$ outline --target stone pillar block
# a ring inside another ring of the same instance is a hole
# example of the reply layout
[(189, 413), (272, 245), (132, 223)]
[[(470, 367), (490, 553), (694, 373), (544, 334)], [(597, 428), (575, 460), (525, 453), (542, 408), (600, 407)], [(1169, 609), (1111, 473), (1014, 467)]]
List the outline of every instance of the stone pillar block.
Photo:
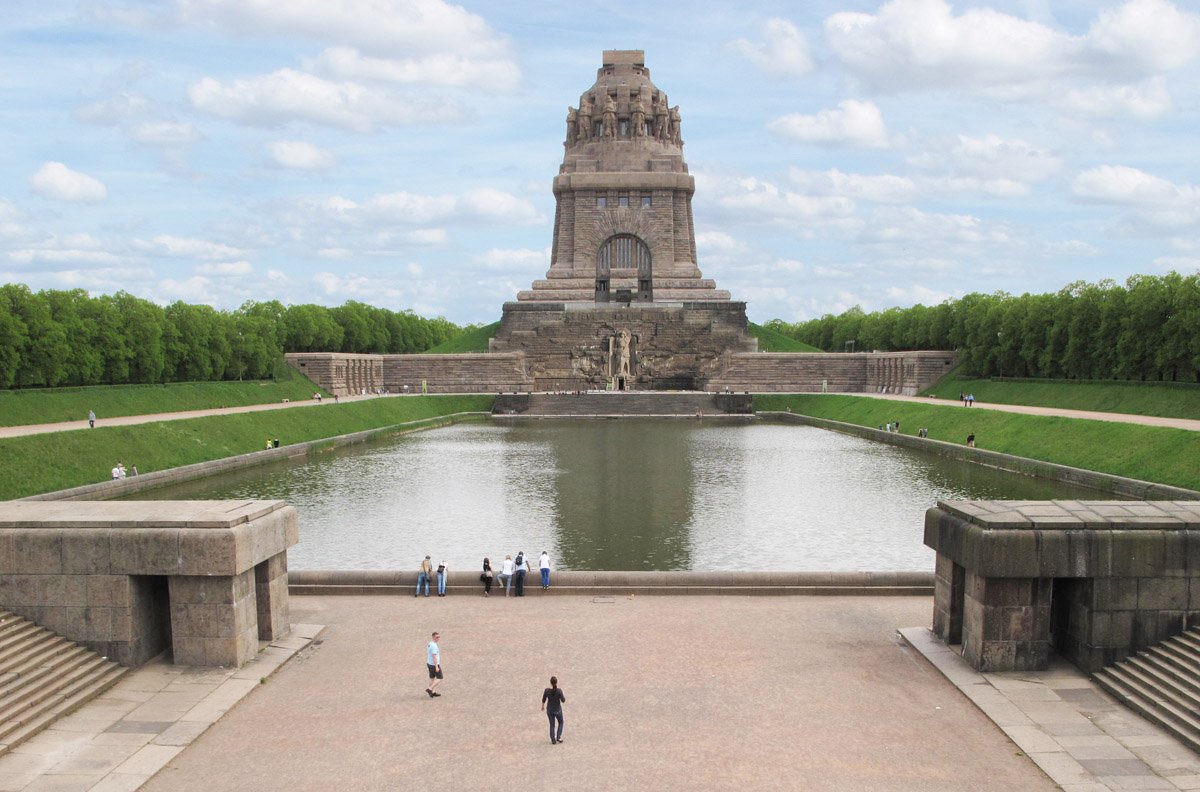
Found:
[(257, 611), (254, 602), (253, 572), (249, 570), (234, 576), (171, 576), (170, 581), (171, 632), (175, 664), (186, 665), (237, 667), (254, 657), (258, 647)]
[(285, 553), (279, 553), (254, 567), (257, 610), (258, 639), (269, 641), (283, 637), (290, 631), (289, 616), (287, 566)]

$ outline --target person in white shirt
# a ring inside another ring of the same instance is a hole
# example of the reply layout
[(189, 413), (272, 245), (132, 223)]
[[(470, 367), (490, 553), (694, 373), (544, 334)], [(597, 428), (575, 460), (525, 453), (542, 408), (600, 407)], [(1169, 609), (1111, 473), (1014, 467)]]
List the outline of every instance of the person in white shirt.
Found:
[(514, 563), (511, 555), (507, 555), (502, 565), (502, 569), (499, 577), (505, 589), (505, 597), (509, 596), (510, 592), (512, 578), (514, 573)]
[(550, 561), (547, 551), (543, 551), (540, 557), (539, 566), (541, 577), (541, 584), (542, 590), (548, 590), (550, 583)]

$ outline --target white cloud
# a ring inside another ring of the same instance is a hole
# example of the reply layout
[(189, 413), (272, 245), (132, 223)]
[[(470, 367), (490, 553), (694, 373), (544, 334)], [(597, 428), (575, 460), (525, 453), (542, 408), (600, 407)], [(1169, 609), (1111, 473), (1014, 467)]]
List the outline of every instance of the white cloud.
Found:
[(763, 24), (763, 42), (758, 43), (743, 39), (735, 40), (732, 45), (735, 50), (767, 72), (787, 77), (801, 77), (811, 72), (814, 67), (807, 40), (803, 33), (790, 21), (774, 17)]
[(241, 261), (200, 264), (195, 267), (195, 271), (198, 275), (226, 277), (249, 275), (253, 269), (250, 261), (242, 260)]
[(915, 182), (909, 178), (889, 174), (871, 175), (841, 172), (837, 168), (822, 172), (792, 168), (789, 172), (789, 178), (798, 189), (807, 194), (834, 195), (880, 203), (907, 203), (918, 197), (919, 191)]
[(325, 170), (336, 166), (336, 159), (330, 151), (302, 141), (273, 141), (266, 146), (274, 163), (282, 167), (301, 170)]
[(227, 261), (244, 257), (244, 251), (225, 244), (199, 239), (162, 234), (154, 237), (150, 240), (136, 239), (132, 242), (136, 249), (155, 256), (168, 256), (178, 258), (195, 259), (207, 261)]
[(904, 287), (889, 287), (886, 291), (887, 298), (894, 305), (913, 305), (919, 303), (925, 305), (937, 305), (955, 296), (951, 293), (943, 290), (932, 289), (918, 284)]
[(744, 250), (746, 246), (730, 235), (720, 231), (709, 231), (705, 232), (697, 232), (695, 236), (697, 249), (704, 252), (714, 254), (721, 253), (726, 254)]
[(187, 88), (188, 99), (196, 109), (229, 120), (254, 126), (272, 127), (294, 121), (299, 121), (366, 132), (381, 126), (444, 122), (463, 118), (465, 112), (451, 102), (436, 98), (405, 97), (352, 82), (334, 82), (296, 70), (284, 68), (265, 75), (223, 83), (213, 78), (205, 78)]
[(769, 123), (768, 128), (782, 136), (802, 142), (831, 147), (852, 146), (875, 148), (886, 148), (890, 146), (887, 130), (881, 112), (873, 103), (847, 99), (841, 102), (836, 109), (826, 108), (813, 115), (806, 115), (797, 113), (785, 115)]
[(540, 250), (530, 249), (505, 249), (493, 248), (476, 257), (476, 261), (488, 270), (520, 273), (524, 272), (545, 270), (549, 267), (551, 250), (547, 247)]
[(108, 194), (106, 186), (97, 179), (69, 168), (61, 162), (49, 161), (30, 176), (29, 183), (34, 192), (46, 198), (76, 203), (98, 203), (104, 201)]
[(318, 272), (313, 276), (313, 280), (327, 297), (339, 299), (359, 299), (377, 306), (382, 301), (400, 301), (405, 298), (406, 290), (396, 282), (390, 279), (353, 274), (342, 276), (329, 272)]
[(470, 87), (503, 91), (510, 91), (516, 88), (521, 78), (520, 70), (514, 62), (506, 58), (498, 58), (490, 60), (475, 58), (462, 53), (437, 53), (418, 58), (383, 58), (367, 56), (352, 47), (333, 47), (325, 50), (314, 60), (305, 65), (310, 71), (345, 80), (385, 82), (389, 83), (454, 87)]
[[(1101, 12), (1085, 35), (1075, 35), (1035, 22), (986, 8), (968, 8), (958, 15), (946, 0), (890, 0), (873, 13), (848, 12), (831, 15), (824, 24), (831, 49), (851, 73), (870, 86), (884, 90), (948, 89), (982, 93), (1007, 99), (1032, 99), (1079, 108), (1088, 107), (1097, 114), (1134, 111), (1144, 115), (1160, 112), (1170, 102), (1161, 83), (1136, 84), (1182, 66), (1200, 55), (1200, 15), (1182, 12), (1166, 0), (1132, 0), (1119, 8)], [(1073, 83), (1080, 80), (1095, 82), (1096, 86), (1081, 88)]]
[(30, 230), (26, 225), (27, 219), (24, 214), (17, 206), (7, 199), (0, 198), (0, 240), (11, 240), (27, 238), (30, 234)]
[(913, 207), (880, 207), (864, 226), (858, 238), (859, 242), (917, 248), (924, 251), (935, 250), (944, 245), (955, 245), (961, 250), (968, 248), (977, 253), (980, 245), (1007, 245), (1015, 241), (1012, 232), (1004, 224), (990, 223), (974, 215), (929, 213), (923, 212)]
[(782, 223), (803, 234), (819, 227), (844, 227), (857, 225), (855, 201), (843, 196), (833, 195), (829, 196), (809, 195), (781, 188), (773, 183), (753, 177), (722, 179), (697, 176), (697, 181), (704, 184), (703, 193), (698, 187), (697, 196), (703, 195), (707, 204), (720, 210), (720, 214), (742, 222), (761, 222)]
[(201, 135), (193, 124), (164, 121), (148, 121), (135, 125), (130, 131), (131, 138), (139, 142), (153, 145), (172, 146), (179, 146), (192, 144), (201, 139)]
[(107, 99), (86, 104), (75, 109), (72, 114), (73, 118), (82, 122), (106, 125), (114, 125), (143, 115), (149, 110), (149, 104), (145, 97), (136, 94), (120, 93)]
[(907, 159), (909, 166), (931, 175), (919, 180), (922, 191), (929, 193), (973, 192), (1008, 198), (1028, 195), (1032, 190), (1032, 184), (1049, 179), (1060, 171), (1063, 159), (1048, 150), (1019, 139), (1005, 139), (993, 134), (978, 138), (959, 134), (953, 143), (932, 142), (928, 150)]
[(1126, 116), (1143, 119), (1159, 118), (1173, 108), (1173, 102), (1163, 77), (1156, 77), (1139, 84), (1113, 85), (1100, 84), (1078, 88), (1070, 88), (1061, 94), (1055, 103), (1061, 109), (1082, 115), (1100, 118)]
[(1181, 186), (1138, 169), (1124, 166), (1110, 166), (1106, 165), (1083, 171), (1072, 180), (1072, 192), (1076, 197), (1086, 200), (1107, 203), (1131, 205), (1180, 205), (1200, 201), (1200, 190), (1192, 186)]
[(60, 268), (64, 265), (75, 267), (81, 264), (87, 264), (99, 267), (114, 265), (129, 265), (128, 257), (110, 243), (87, 234), (80, 233), (61, 236), (51, 236), (33, 245), (11, 249), (8, 253), (9, 260), (15, 264), (30, 267)]

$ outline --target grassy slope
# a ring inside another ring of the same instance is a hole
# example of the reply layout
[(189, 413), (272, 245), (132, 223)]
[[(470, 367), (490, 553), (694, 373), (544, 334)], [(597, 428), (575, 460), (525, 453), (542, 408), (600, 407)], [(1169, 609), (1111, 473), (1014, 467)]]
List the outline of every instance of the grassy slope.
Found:
[(0, 391), (0, 426), (10, 426), (68, 421), (85, 422), (89, 408), (97, 413), (99, 427), (107, 417), (135, 415), (280, 402), (285, 398), (295, 401), (307, 400), (319, 387), (289, 366), (281, 366), (279, 379), (263, 381), (174, 383), (162, 385), (130, 385), (11, 390)]
[(425, 396), (388, 398), (272, 411), (207, 417), (195, 419), (111, 427), (0, 439), (0, 499), (8, 499), (106, 480), (117, 459), (129, 467), (136, 464), (143, 473), (262, 450), (266, 437), (279, 437), (282, 444), (309, 441), (463, 411), (491, 411), (493, 396)]
[(759, 350), (765, 352), (821, 352), (820, 349), (796, 340), (763, 326), (748, 322), (748, 329), (751, 335), (759, 340)]
[(937, 383), (925, 393), (948, 399), (957, 399), (960, 392), (974, 393), (977, 402), (989, 402), (1184, 418), (1200, 418), (1200, 385), (1136, 383), (1080, 382), (1057, 380), (1034, 381), (974, 379), (949, 375)]
[(423, 354), (453, 354), (487, 352), (489, 339), (495, 336), (501, 322), (497, 321), (487, 325), (467, 330), (460, 334), (438, 345), (427, 350)]
[(1200, 456), (1200, 432), (1078, 419), (1024, 415), (972, 408), (939, 406), (839, 395), (756, 395), (755, 410), (783, 410), (789, 407), (796, 413), (874, 427), (899, 420), (904, 434), (915, 435), (920, 427), (928, 427), (930, 438), (963, 444), (968, 434), (975, 434), (978, 447), (1102, 472), (1200, 490), (1200, 467), (1194, 463)]

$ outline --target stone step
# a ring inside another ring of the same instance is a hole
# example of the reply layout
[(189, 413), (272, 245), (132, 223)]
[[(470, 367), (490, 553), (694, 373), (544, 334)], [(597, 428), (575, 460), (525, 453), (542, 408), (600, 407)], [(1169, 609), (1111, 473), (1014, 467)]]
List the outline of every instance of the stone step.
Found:
[(1171, 701), (1193, 712), (1200, 711), (1200, 697), (1185, 684), (1174, 679), (1172, 673), (1166, 672), (1147, 661), (1143, 653), (1126, 660), (1121, 666), (1123, 670), (1149, 688), (1153, 689), (1163, 698)]
[(79, 648), (77, 645), (51, 633), (31, 643), (29, 649), (23, 653), (20, 662), (15, 662), (6, 668), (4, 672), (16, 675), (13, 679), (0, 686), (0, 698), (10, 685), (17, 683), (25, 675), (37, 668), (47, 665), (53, 665), (61, 655), (68, 653), (73, 648)]
[(1121, 669), (1114, 666), (1097, 672), (1093, 677), (1102, 688), (1139, 714), (1167, 730), (1193, 750), (1200, 751), (1200, 722), (1193, 713), (1166, 699), (1161, 698), (1155, 690), (1122, 673)]
[[(107, 669), (54, 698), (53, 703), (41, 709), (37, 714), (27, 713), (27, 719), (6, 730), (0, 738), (0, 756), (18, 746), (60, 718), (70, 713), (105, 692), (119, 681), (130, 669), (111, 664)], [(6, 728), (9, 724), (3, 724), (0, 729)]]
[[(732, 408), (740, 414), (748, 414), (752, 408), (748, 397), (735, 398), (718, 394), (698, 393), (674, 394), (628, 392), (565, 394), (533, 394), (528, 401), (529, 407), (522, 415), (531, 416), (693, 416), (698, 414), (712, 416), (729, 414)], [(736, 401), (737, 407), (728, 406)]]
[[(23, 673), (6, 685), (0, 692), (0, 707), (4, 708), (21, 706), (36, 699), (41, 693), (48, 692), (42, 683), (48, 683), (51, 688), (55, 678), (73, 673), (76, 669), (92, 660), (96, 659), (96, 654), (83, 647), (76, 646), (49, 659), (41, 665), (34, 667)], [(0, 715), (9, 710), (0, 710)]]
[(1200, 678), (1200, 653), (1188, 649), (1183, 645), (1173, 641), (1169, 641), (1150, 650), (1161, 655), (1166, 659), (1179, 665)]
[(15, 640), (0, 653), (0, 670), (8, 670), (17, 668), (26, 664), (29, 658), (36, 655), (44, 649), (55, 645), (57, 636), (42, 627), (32, 631), (23, 633), (19, 640)]
[(1183, 633), (1175, 638), (1176, 644), (1181, 647), (1185, 647), (1191, 651), (1200, 654), (1200, 630), (1192, 630)]
[(1200, 697), (1200, 668), (1186, 662), (1182, 662), (1175, 656), (1167, 652), (1163, 652), (1160, 647), (1154, 647), (1143, 652), (1138, 656), (1138, 660), (1149, 668), (1153, 668), (1156, 672), (1170, 680), (1174, 685), (1178, 686), (1194, 696)]
[(0, 670), (4, 667), (5, 659), (14, 649), (26, 643), (30, 637), (45, 631), (31, 622), (22, 619), (20, 623), (0, 634)]
[[(48, 666), (43, 669), (44, 673), (30, 674), (24, 684), (0, 702), (0, 723), (28, 720), (26, 713), (32, 710), (39, 710), (44, 702), (57, 697), (62, 690), (69, 688), (80, 680), (90, 678), (109, 664), (107, 660), (84, 649), (82, 655), (71, 655), (69, 659), (61, 664)], [(3, 733), (0, 728), (0, 740)]]

